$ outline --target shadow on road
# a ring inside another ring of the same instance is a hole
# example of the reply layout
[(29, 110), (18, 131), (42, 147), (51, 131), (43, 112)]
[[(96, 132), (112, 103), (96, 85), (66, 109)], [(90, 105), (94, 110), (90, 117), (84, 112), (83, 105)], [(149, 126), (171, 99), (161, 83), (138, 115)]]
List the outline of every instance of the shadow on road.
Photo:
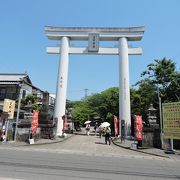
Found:
[(107, 145), (105, 143), (99, 142), (95, 142), (95, 144)]

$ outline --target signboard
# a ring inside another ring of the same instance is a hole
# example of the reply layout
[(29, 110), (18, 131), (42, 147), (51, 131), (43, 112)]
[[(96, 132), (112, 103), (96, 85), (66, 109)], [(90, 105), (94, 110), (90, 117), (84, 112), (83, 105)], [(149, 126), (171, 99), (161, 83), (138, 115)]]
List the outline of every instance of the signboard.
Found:
[(95, 33), (90, 33), (89, 36), (88, 47), (88, 51), (91, 52), (98, 52), (99, 50), (99, 34)]
[(180, 102), (176, 102), (172, 103), (164, 103), (162, 104), (163, 118), (163, 126), (164, 134), (164, 138), (169, 139), (180, 139)]
[(4, 99), (4, 102), (3, 111), (8, 113), (8, 119), (13, 119), (14, 117), (15, 103), (15, 101), (13, 100), (8, 99)]
[(114, 125), (115, 137), (118, 136), (118, 120), (117, 116), (114, 116)]
[(142, 116), (135, 115), (135, 139), (138, 140), (142, 140), (143, 139), (142, 130)]

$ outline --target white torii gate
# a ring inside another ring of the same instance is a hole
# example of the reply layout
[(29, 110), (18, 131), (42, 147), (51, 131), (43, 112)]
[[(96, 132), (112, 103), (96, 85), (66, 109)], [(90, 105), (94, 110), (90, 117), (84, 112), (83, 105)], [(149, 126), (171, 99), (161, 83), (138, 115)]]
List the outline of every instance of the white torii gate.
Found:
[[(130, 101), (129, 75), (129, 64), (128, 55), (142, 55), (142, 50), (140, 47), (136, 48), (132, 48), (128, 47), (128, 41), (140, 41), (143, 36), (145, 28), (143, 27), (116, 28), (106, 28), (74, 27), (58, 27), (46, 26), (45, 31), (48, 39), (61, 41), (61, 47), (47, 47), (47, 53), (54, 54), (61, 54), (61, 59), (59, 62), (59, 67), (57, 80), (56, 95), (56, 100), (55, 107), (54, 116), (57, 120), (57, 129), (56, 136), (62, 136), (63, 123), (62, 116), (65, 115), (66, 104), (66, 100), (67, 84), (68, 74), (69, 54), (80, 54), (103, 55), (119, 55), (119, 127), (121, 134), (121, 120), (124, 120), (125, 122), (126, 135), (130, 135), (131, 122)], [(99, 47), (99, 41), (117, 41), (117, 47)], [(76, 47), (70, 46), (70, 41), (88, 41), (88, 47)]]

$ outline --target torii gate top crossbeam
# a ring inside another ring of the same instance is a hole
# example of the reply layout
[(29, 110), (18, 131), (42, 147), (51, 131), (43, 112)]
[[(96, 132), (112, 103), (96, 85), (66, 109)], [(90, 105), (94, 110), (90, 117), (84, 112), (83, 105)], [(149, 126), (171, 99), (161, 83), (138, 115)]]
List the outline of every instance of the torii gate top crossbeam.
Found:
[(53, 40), (60, 40), (63, 36), (67, 36), (68, 37), (72, 40), (88, 40), (89, 36), (89, 33), (98, 33), (99, 35), (99, 40), (102, 41), (118, 41), (120, 37), (125, 37), (129, 40), (127, 41), (138, 41), (142, 39), (145, 30), (144, 26), (137, 27), (119, 28), (106, 28), (92, 27), (94, 28), (86, 27), (59, 27), (45, 26), (45, 32), (47, 33), (48, 39)]

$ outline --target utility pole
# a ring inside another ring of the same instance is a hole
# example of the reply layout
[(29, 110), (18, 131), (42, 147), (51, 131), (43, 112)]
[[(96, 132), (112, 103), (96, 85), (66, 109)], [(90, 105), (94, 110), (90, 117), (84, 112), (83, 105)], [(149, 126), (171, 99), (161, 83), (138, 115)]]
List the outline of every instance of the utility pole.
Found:
[(22, 96), (22, 92), (23, 88), (22, 90), (24, 82), (23, 80), (22, 84), (19, 84), (19, 91), (18, 104), (17, 114), (16, 123), (15, 130), (14, 141), (18, 140), (17, 139), (17, 130), (19, 119), (20, 109)]
[(161, 99), (159, 91), (159, 85), (158, 88), (158, 96), (159, 106), (159, 110), (160, 124), (160, 132), (161, 144), (161, 148), (163, 148), (163, 133), (162, 120), (162, 112)]
[(87, 93), (88, 89), (87, 88), (83, 89), (85, 90), (85, 100), (87, 97)]

